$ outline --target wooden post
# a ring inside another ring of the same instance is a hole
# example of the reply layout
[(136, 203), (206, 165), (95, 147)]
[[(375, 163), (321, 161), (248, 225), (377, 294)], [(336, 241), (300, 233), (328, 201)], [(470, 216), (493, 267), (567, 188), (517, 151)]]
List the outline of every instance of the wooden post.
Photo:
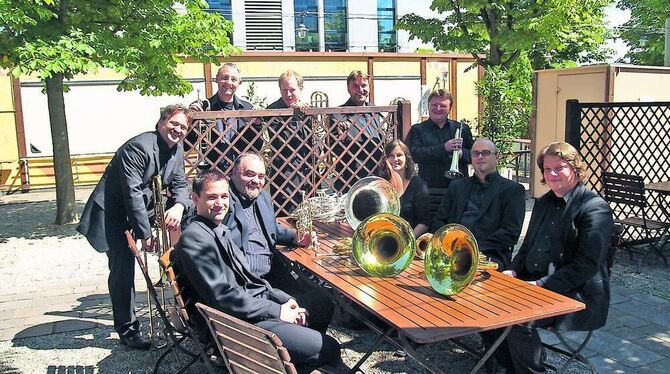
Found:
[(565, 136), (566, 142), (572, 145), (579, 151), (580, 147), (580, 134), (581, 116), (581, 112), (580, 108), (579, 101), (575, 99), (571, 99), (566, 101), (566, 121)]
[(369, 102), (374, 103), (374, 97), (375, 99), (374, 91), (375, 93), (374, 86), (374, 58), (372, 57), (368, 57), (367, 66), (367, 72), (370, 77), (369, 82)]
[(205, 87), (205, 98), (209, 98), (213, 95), (212, 86), (212, 75), (211, 64), (209, 63), (204, 63), (203, 66), (203, 71)]
[[(12, 86), (12, 91), (14, 102), (14, 111), (15, 127), (17, 136), (18, 156), (18, 161), (19, 172), (21, 179), (21, 191), (26, 192), (30, 191), (30, 185), (28, 173), (27, 160), (26, 161), (27, 153), (24, 122), (22, 107), (22, 101), (20, 81), (17, 77), (11, 76)], [(26, 165), (22, 165), (25, 161)]]
[(408, 138), (412, 125), (411, 120), (411, 102), (407, 101), (398, 101), (397, 118), (397, 135), (399, 139), (406, 143), (410, 140)]

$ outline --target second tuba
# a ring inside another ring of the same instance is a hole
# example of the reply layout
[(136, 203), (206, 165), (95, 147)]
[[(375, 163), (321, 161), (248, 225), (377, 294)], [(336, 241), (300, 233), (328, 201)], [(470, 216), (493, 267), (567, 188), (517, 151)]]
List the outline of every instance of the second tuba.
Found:
[(434, 233), (425, 252), (424, 264), (426, 277), (432, 288), (437, 292), (446, 296), (454, 295), (462, 291), (471, 284), (478, 270), (496, 270), (498, 266), (495, 262), (481, 260), (477, 242), (471, 231), (461, 224), (447, 224)]
[(371, 276), (390, 277), (397, 275), (409, 267), (414, 257), (415, 245), (412, 229), (408, 222), (399, 216), (387, 213), (379, 213), (366, 218), (356, 229), (352, 241), (352, 256), (357, 265), (366, 273)]
[(399, 215), (400, 211), (400, 199), (394, 187), (386, 180), (380, 177), (370, 176), (362, 179), (356, 182), (345, 196), (344, 204), (345, 216), (351, 228), (355, 230), (362, 221), (376, 213), (387, 213)]

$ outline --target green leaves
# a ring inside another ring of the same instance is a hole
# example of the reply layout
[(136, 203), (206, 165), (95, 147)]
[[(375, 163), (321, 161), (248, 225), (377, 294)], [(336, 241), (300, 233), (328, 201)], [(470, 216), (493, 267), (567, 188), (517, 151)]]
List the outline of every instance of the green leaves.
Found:
[[(629, 50), (624, 59), (628, 62), (641, 65), (653, 65), (662, 66), (664, 62), (664, 36), (665, 18), (670, 16), (670, 2), (666, 0), (620, 0), (617, 6), (621, 9), (627, 9), (631, 11), (631, 19), (621, 27), (620, 36), (626, 43), (629, 48)], [(646, 43), (640, 42), (646, 38)]]
[(230, 43), (228, 36), (232, 33), (232, 23), (217, 14), (205, 12), (207, 2), (200, 0), (180, 0), (186, 9), (186, 14), (178, 14), (173, 7), (173, 0), (113, 0), (104, 1), (68, 0), (65, 7), (61, 9), (62, 0), (30, 0), (24, 1), (0, 0), (0, 66), (10, 68), (14, 75), (35, 74), (44, 80), (55, 75), (62, 75), (68, 79), (79, 73), (93, 72), (102, 67), (109, 67), (127, 76), (118, 87), (122, 90), (137, 90), (146, 95), (176, 94), (182, 95), (191, 91), (191, 85), (177, 74), (177, 67), (187, 56), (202, 61), (215, 61), (218, 54), (228, 55), (237, 51)]

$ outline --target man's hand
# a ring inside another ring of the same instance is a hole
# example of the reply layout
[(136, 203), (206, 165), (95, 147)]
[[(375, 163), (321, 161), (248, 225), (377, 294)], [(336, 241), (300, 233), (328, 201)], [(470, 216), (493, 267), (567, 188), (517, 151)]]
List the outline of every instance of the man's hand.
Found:
[(166, 228), (171, 231), (179, 228), (183, 214), (184, 210), (184, 205), (177, 203), (172, 207), (165, 212), (165, 218), (164, 216)]
[(338, 136), (337, 141), (341, 141), (345, 140), (348, 134), (348, 132), (352, 124), (348, 121), (342, 121), (337, 123), (337, 132)]
[(513, 270), (505, 270), (501, 272), (503, 273), (502, 274), (515, 278), (517, 277), (517, 273)]
[(444, 143), (444, 147), (447, 152), (451, 152), (462, 149), (463, 142), (463, 138), (453, 138), (455, 139), (451, 139)]
[(314, 244), (316, 247), (318, 244), (318, 237), (317, 232), (313, 230), (309, 233), (303, 233), (302, 238), (298, 238), (297, 245), (303, 247), (307, 247), (311, 245), (309, 244)]
[(291, 299), (285, 303), (281, 305), (280, 314), (280, 319), (283, 321), (303, 326), (307, 325), (306, 317), (307, 319), (307, 313), (306, 309), (300, 307), (294, 299)]
[(189, 109), (193, 110), (194, 111), (204, 111), (204, 110), (200, 102), (196, 101), (189, 105)]
[(152, 236), (148, 237), (150, 238), (143, 239), (141, 240), (142, 250), (143, 250), (150, 253), (155, 253), (159, 251), (159, 247), (158, 249), (159, 244), (157, 240)]
[(306, 102), (300, 100), (290, 105), (291, 108), (298, 108), (301, 112), (305, 113), (307, 108), (311, 107), (310, 106), (310, 104)]

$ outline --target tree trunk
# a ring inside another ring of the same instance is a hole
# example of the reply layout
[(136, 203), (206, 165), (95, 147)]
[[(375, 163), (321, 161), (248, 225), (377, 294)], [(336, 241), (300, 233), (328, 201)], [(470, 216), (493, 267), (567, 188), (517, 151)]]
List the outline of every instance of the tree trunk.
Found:
[(53, 149), (53, 158), (56, 182), (56, 187), (57, 209), (55, 223), (59, 225), (73, 223), (78, 220), (76, 208), (76, 204), (72, 171), (70, 161), (69, 143), (65, 111), (63, 89), (63, 75), (56, 75), (46, 80), (48, 106)]

